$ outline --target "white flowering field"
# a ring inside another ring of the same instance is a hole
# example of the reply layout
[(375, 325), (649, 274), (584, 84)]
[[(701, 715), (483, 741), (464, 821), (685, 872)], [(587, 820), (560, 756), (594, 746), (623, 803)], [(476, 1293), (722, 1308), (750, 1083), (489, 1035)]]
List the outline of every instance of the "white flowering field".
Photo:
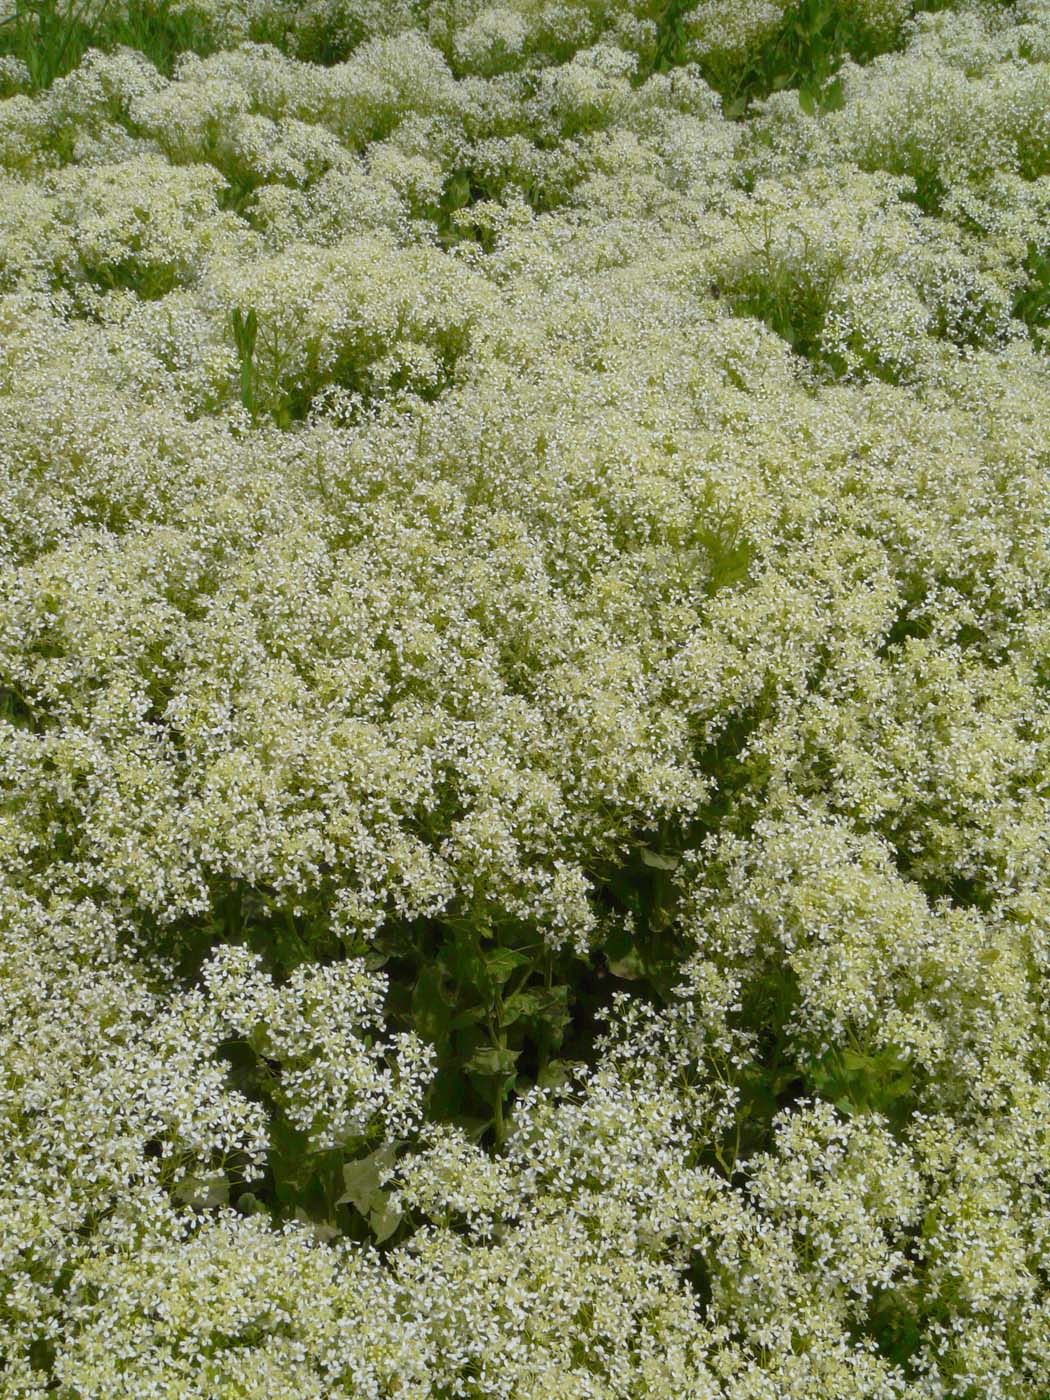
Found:
[(1050, 0), (0, 0), (0, 1398), (31, 1400), (1050, 1400)]

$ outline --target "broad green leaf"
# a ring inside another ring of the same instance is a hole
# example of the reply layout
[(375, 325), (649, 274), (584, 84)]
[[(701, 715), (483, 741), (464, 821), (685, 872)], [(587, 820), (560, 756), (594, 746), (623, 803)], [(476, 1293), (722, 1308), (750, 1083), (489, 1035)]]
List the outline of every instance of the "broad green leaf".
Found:
[(517, 969), (529, 964), (532, 960), (529, 955), (518, 950), (502, 947), (498, 947), (484, 954), (485, 972), (491, 980), (502, 986)]
[(472, 1007), (457, 1013), (449, 1022), (449, 1028), (453, 1030), (459, 1030), (479, 1024), (486, 1016), (485, 1010), (480, 1007)]
[(501, 1022), (505, 1027), (522, 1018), (534, 1016), (540, 1013), (543, 1003), (541, 999), (534, 991), (522, 991), (511, 996), (503, 1004), (501, 1015)]
[(623, 980), (637, 980), (645, 975), (645, 967), (642, 959), (636, 948), (632, 947), (624, 957), (612, 960), (607, 964), (612, 975)]
[(680, 858), (657, 851), (647, 847), (640, 847), (640, 854), (643, 864), (651, 868), (668, 871), (674, 871), (680, 863)]
[(564, 1028), (571, 1019), (569, 1008), (570, 996), (570, 989), (568, 985), (560, 984), (550, 988), (536, 988), (532, 994), (535, 1002), (535, 1010), (532, 1014), (543, 1020), (548, 1027), (556, 1030)]
[(554, 1088), (569, 1084), (572, 1080), (573, 1062), (561, 1060), (551, 1060), (537, 1076), (537, 1082), (541, 1087)]
[(234, 1203), (236, 1209), (243, 1214), (256, 1214), (264, 1212), (266, 1208), (265, 1203), (252, 1192), (242, 1192)]
[(345, 1193), (337, 1199), (336, 1204), (352, 1203), (364, 1216), (381, 1205), (386, 1200), (380, 1184), (380, 1173), (393, 1165), (397, 1145), (388, 1143), (382, 1146), (368, 1156), (345, 1164), (342, 1170)]
[(322, 1243), (327, 1243), (336, 1238), (342, 1233), (339, 1227), (334, 1220), (316, 1221), (303, 1208), (297, 1208), (292, 1218), (309, 1227), (318, 1241)]
[(372, 1209), (368, 1215), (368, 1221), (378, 1244), (381, 1243), (392, 1235), (399, 1225), (402, 1218), (401, 1212), (391, 1206), (384, 1196), (382, 1204)]
[(457, 1124), (472, 1142), (477, 1143), (492, 1124), (492, 1116), (484, 1118), (472, 1115), (460, 1114), (456, 1120)]
[(452, 1010), (444, 986), (441, 971), (435, 964), (421, 970), (412, 994), (412, 1013), (415, 1030), (434, 1044), (440, 1044), (446, 1039), (452, 1014)]
[(223, 1173), (209, 1176), (188, 1176), (176, 1187), (174, 1193), (177, 1199), (192, 1207), (200, 1209), (228, 1204), (230, 1185), (227, 1178)]
[(520, 1052), (504, 1047), (487, 1046), (476, 1050), (463, 1067), (469, 1072), (490, 1077), (506, 1076), (513, 1073)]
[(457, 938), (445, 945), (441, 950), (439, 961), (453, 981), (460, 985), (477, 989), (482, 987), (486, 980), (486, 969), (485, 962), (473, 941), (465, 938)]

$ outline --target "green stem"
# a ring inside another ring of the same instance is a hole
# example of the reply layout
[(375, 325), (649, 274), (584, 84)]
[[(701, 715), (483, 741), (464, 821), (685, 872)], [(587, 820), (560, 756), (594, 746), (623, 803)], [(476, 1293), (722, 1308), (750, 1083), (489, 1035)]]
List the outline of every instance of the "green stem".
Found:
[(505, 1140), (506, 1133), (503, 1106), (503, 1096), (502, 1079), (497, 1079), (496, 1084), (496, 1090), (494, 1100), (493, 1122), (495, 1145), (501, 1148)]
[[(500, 1148), (505, 1141), (506, 1131), (503, 1103), (504, 1093), (503, 1077), (501, 1073), (494, 1078), (493, 1108), (493, 1126), (495, 1145)], [(490, 1039), (495, 1048), (503, 1051), (506, 1047), (506, 1036), (502, 1028), (497, 1028), (493, 1021), (493, 1014), (489, 1015), (487, 1026)], [(497, 1022), (501, 1021), (502, 1001), (498, 994), (494, 1012)]]

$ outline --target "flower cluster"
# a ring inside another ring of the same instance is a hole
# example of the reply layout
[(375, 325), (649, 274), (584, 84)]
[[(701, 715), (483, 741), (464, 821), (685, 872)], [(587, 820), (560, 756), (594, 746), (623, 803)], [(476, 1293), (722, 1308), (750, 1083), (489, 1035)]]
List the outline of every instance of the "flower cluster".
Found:
[[(48, 85), (15, 53), (0, 57), (0, 1388), (12, 1400), (352, 1400), (1029, 1400), (1050, 1393), (1050, 952), (1050, 368), (1050, 8), (1044, 0), (942, 4), (615, 0), (178, 0), (153, 19), (201, 39), (160, 66), (128, 47), (93, 48)], [(798, 76), (812, 33), (836, 35), (837, 71)], [(129, 23), (148, 4), (81, 12), (77, 24)], [(76, 18), (62, 0), (32, 23)]]

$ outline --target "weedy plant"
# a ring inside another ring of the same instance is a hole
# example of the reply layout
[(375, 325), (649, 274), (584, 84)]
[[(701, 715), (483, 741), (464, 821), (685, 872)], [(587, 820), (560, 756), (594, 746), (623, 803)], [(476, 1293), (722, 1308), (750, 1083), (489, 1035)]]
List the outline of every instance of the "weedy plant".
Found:
[(0, 1390), (10, 1400), (264, 1400), (1028, 1400), (1050, 1394), (1048, 704), (1050, 11), (1044, 0), (919, 5), (833, 0), (256, 0), (12, 1), (0, 14), (0, 922)]

